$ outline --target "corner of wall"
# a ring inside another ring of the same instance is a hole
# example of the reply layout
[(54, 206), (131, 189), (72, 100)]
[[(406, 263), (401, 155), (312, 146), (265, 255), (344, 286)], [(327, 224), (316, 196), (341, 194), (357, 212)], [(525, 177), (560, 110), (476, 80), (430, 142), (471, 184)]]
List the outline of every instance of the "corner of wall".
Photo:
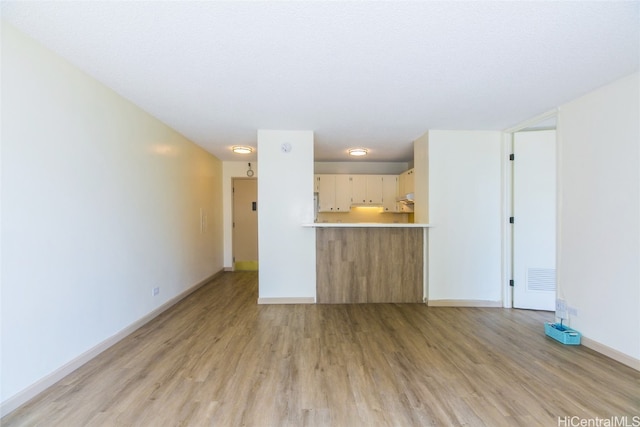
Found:
[(261, 202), (261, 207), (258, 213), (259, 231), (259, 297), (263, 300), (269, 298), (315, 298), (315, 230), (311, 228), (303, 228), (302, 224), (314, 222), (313, 181), (313, 131), (294, 131), (260, 130), (258, 134), (258, 159), (261, 169), (260, 184), (258, 188), (258, 197)]

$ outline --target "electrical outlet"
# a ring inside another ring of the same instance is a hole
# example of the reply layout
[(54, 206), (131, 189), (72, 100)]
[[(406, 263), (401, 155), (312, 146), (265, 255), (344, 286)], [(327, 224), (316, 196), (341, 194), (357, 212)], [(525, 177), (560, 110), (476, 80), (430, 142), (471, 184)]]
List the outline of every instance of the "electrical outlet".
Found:
[(152, 296), (156, 296), (159, 295), (160, 291), (160, 288), (158, 287), (154, 287), (152, 290)]

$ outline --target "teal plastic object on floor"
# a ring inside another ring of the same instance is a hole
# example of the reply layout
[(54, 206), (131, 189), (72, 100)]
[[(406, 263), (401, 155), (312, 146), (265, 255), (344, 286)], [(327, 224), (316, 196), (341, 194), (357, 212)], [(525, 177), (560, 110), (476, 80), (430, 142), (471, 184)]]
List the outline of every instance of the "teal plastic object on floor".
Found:
[(561, 323), (545, 323), (545, 331), (546, 335), (566, 345), (580, 345), (581, 337), (580, 332), (565, 326)]

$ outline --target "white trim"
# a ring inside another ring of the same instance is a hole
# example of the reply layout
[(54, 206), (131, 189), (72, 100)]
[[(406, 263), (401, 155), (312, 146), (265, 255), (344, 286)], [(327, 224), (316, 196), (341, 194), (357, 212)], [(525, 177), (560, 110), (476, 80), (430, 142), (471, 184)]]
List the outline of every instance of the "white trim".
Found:
[(561, 107), (558, 110), (558, 117), (556, 127), (556, 212), (556, 295), (556, 300), (561, 299), (565, 299), (565, 296), (562, 287), (560, 268), (563, 264), (561, 247), (562, 248), (562, 234), (563, 225), (561, 221), (563, 210), (563, 184), (564, 182), (561, 168), (563, 164), (562, 155), (562, 134), (561, 130), (562, 122), (560, 115)]
[(315, 304), (315, 297), (275, 297), (273, 298), (258, 298), (258, 304), (262, 305), (277, 304)]
[(0, 406), (0, 417), (7, 415), (34, 398), (41, 393), (106, 350), (149, 322), (180, 301), (206, 284), (210, 282), (223, 272), (223, 269), (201, 281), (179, 294), (169, 300), (146, 315), (116, 333), (62, 366), (1, 403)]
[(501, 162), (502, 166), (502, 216), (501, 221), (502, 237), (502, 261), (501, 276), (502, 300), (504, 308), (512, 308), (513, 300), (513, 289), (509, 283), (513, 275), (512, 251), (513, 239), (512, 226), (509, 222), (509, 218), (512, 214), (513, 210), (513, 163), (509, 158), (513, 151), (513, 133), (503, 133), (502, 150), (502, 158)]
[(467, 300), (445, 299), (440, 300), (428, 300), (428, 306), (439, 307), (479, 307), (502, 308), (502, 301), (476, 300)]
[[(538, 123), (554, 117), (558, 120), (559, 112), (559, 108), (556, 108), (524, 121), (510, 128), (504, 130), (503, 145), (503, 167), (502, 171), (503, 182), (502, 186), (503, 196), (502, 200), (503, 206), (502, 243), (503, 247), (502, 258), (502, 295), (504, 308), (513, 308), (513, 287), (510, 286), (509, 282), (513, 277), (513, 230), (507, 219), (513, 214), (513, 164), (509, 159), (509, 155), (514, 152), (513, 134), (517, 132), (530, 127)], [(556, 170), (557, 181), (556, 210), (556, 247), (559, 247), (559, 238), (560, 224), (558, 223), (560, 216), (560, 173)], [(560, 166), (559, 151), (560, 144), (557, 129), (559, 123), (556, 123), (556, 168)], [(556, 266), (560, 265), (558, 259), (556, 259)], [(556, 288), (559, 289), (559, 284), (556, 282)]]
[(582, 336), (581, 341), (582, 345), (591, 349), (599, 353), (636, 370), (640, 371), (640, 360), (607, 346), (589, 338)]
[(530, 127), (538, 123), (551, 118), (558, 115), (558, 108), (553, 109), (539, 115), (524, 121), (510, 128), (504, 130), (503, 132), (509, 133), (513, 133)]

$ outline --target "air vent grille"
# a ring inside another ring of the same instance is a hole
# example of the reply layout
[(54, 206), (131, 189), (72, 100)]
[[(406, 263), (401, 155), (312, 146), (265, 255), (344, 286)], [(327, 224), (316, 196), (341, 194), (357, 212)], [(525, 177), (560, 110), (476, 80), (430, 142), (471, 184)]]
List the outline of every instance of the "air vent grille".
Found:
[(530, 291), (556, 291), (556, 269), (540, 268), (529, 268), (527, 272), (527, 289)]

